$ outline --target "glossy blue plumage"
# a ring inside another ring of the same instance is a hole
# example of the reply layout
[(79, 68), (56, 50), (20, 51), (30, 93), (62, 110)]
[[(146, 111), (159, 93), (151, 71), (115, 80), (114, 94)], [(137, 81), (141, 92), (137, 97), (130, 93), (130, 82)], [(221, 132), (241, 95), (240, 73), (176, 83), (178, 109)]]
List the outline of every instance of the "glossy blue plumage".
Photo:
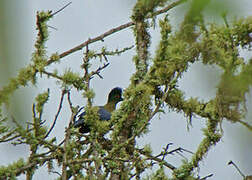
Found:
[[(106, 104), (103, 106), (99, 106), (98, 113), (100, 117), (100, 120), (105, 120), (107, 121), (111, 119), (111, 112), (113, 112), (115, 110), (116, 106), (117, 103), (123, 100), (122, 95), (122, 89), (118, 87), (117, 87), (113, 89), (112, 89), (108, 96), (108, 99), (107, 104)], [(86, 124), (85, 121), (84, 117), (86, 112), (85, 111), (83, 112), (79, 112), (77, 115), (77, 121), (75, 121), (74, 126), (75, 128), (79, 128), (79, 131), (82, 133), (86, 133), (90, 132), (90, 125)], [(83, 108), (80, 109), (83, 110)]]
[[(110, 120), (111, 116), (111, 113), (109, 112), (105, 109), (104, 108), (103, 106), (99, 106), (98, 115), (99, 113), (100, 119), (101, 120)], [(86, 113), (85, 111), (83, 112), (79, 115), (78, 116), (78, 120), (74, 123), (74, 127), (76, 128), (81, 126), (84, 125), (84, 119), (85, 121), (84, 116)]]

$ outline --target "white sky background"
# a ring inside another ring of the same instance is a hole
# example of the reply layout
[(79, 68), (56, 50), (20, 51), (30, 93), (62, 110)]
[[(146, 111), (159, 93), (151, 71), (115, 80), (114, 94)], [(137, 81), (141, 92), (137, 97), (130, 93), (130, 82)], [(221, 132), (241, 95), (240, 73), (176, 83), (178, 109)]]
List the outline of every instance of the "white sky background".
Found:
[[(91, 38), (98, 36), (106, 31), (125, 23), (129, 22), (135, 0), (74, 0), (70, 6), (55, 16), (48, 24), (59, 29), (57, 30), (50, 29), (50, 36), (47, 45), (48, 55), (55, 52), (61, 53)], [(211, 179), (225, 179), (236, 180), (242, 178), (234, 168), (227, 165), (229, 160), (233, 160), (245, 174), (252, 174), (252, 150), (251, 132), (239, 124), (234, 124), (224, 121), (223, 125), (224, 131), (224, 138), (215, 147), (211, 149), (206, 157), (200, 165), (200, 176), (205, 176), (212, 173), (215, 175)], [(14, 54), (10, 54), (10, 61), (13, 68), (10, 72), (11, 76), (15, 76), (19, 68), (23, 67), (29, 63), (36, 36), (35, 24), (36, 22), (36, 11), (41, 10), (51, 10), (55, 11), (59, 9), (69, 2), (65, 0), (59, 1), (42, 0), (30, 1), (12, 1), (6, 6), (7, 12), (9, 18), (14, 17), (7, 25), (11, 29), (6, 36), (10, 42), (5, 42), (11, 47), (15, 47), (19, 50)], [(151, 121), (150, 129), (150, 133), (141, 138), (138, 143), (140, 147), (145, 144), (151, 144), (154, 154), (159, 153), (166, 144), (171, 142), (175, 144), (170, 149), (181, 147), (193, 151), (195, 151), (202, 138), (202, 133), (200, 129), (204, 128), (205, 120), (195, 117), (190, 132), (186, 130), (186, 120), (183, 115), (167, 110), (167, 114), (162, 114)], [(120, 56), (109, 57), (110, 65), (101, 73), (105, 79), (102, 80), (97, 77), (92, 81), (91, 85), (94, 89), (96, 94), (94, 101), (94, 105), (100, 105), (105, 104), (108, 92), (115, 86), (126, 88), (130, 83), (129, 79), (134, 71), (134, 65), (131, 58), (136, 54), (134, 48)], [(180, 88), (184, 90), (187, 97), (198, 97), (204, 100), (208, 100), (214, 96), (221, 72), (213, 66), (204, 66), (199, 63), (195, 63), (184, 76), (180, 83)], [(23, 103), (17, 111), (26, 112), (21, 117), (24, 119), (31, 119), (31, 104), (36, 94), (46, 91), (49, 86), (51, 92), (50, 100), (44, 109), (46, 116), (42, 117), (47, 120), (47, 125), (50, 126), (54, 118), (59, 103), (61, 91), (55, 80), (42, 79), (36, 88), (29, 86), (29, 88), (23, 88), (16, 93), (14, 97), (19, 99)], [(134, 45), (133, 31), (129, 28), (104, 39), (104, 42), (97, 42), (89, 46), (90, 49), (99, 50), (102, 46), (106, 46), (109, 50), (120, 49)], [(14, 146), (5, 144), (0, 146), (0, 165), (7, 164), (16, 160), (20, 157), (28, 154), (29, 148), (22, 146)], [(56, 64), (47, 69), (52, 72), (56, 67), (61, 73), (69, 66), (77, 72), (82, 73), (80, 66), (83, 51), (79, 51), (61, 60), (62, 64)], [(61, 114), (52, 133), (58, 137), (57, 141), (60, 142), (63, 138), (64, 128), (68, 123), (70, 116), (66, 100), (64, 104), (67, 108)], [(250, 0), (240, 0), (241, 8), (241, 15), (251, 15), (252, 4)], [(160, 29), (151, 30), (152, 40), (152, 44), (150, 48), (153, 55), (158, 43), (159, 39), (158, 33)], [(72, 100), (74, 105), (85, 105), (85, 101), (80, 94), (82, 93), (72, 92)], [(36, 172), (34, 179), (53, 179), (58, 176), (53, 174), (48, 177), (46, 169)], [(167, 157), (168, 162), (176, 166), (180, 165), (182, 158), (177, 155)], [(182, 19), (181, 15), (172, 10), (170, 16), (172, 24), (177, 24), (178, 19)], [(251, 92), (248, 96), (248, 110), (251, 110), (252, 100)], [(99, 65), (99, 59), (94, 61), (94, 69)], [(14, 43), (13, 38), (23, 44)], [(247, 118), (251, 118), (251, 111)], [(19, 179), (26, 179), (22, 175)], [(185, 156), (190, 157), (186, 152)]]

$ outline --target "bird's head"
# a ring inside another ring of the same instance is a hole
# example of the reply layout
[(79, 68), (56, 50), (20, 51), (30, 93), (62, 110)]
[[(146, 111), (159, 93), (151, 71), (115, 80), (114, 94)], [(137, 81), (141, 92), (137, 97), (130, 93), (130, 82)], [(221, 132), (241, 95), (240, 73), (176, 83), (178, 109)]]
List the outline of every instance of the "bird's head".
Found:
[(110, 92), (108, 96), (108, 103), (110, 102), (114, 102), (116, 104), (121, 101), (123, 101), (122, 94), (122, 88), (116, 87), (117, 88), (113, 88)]

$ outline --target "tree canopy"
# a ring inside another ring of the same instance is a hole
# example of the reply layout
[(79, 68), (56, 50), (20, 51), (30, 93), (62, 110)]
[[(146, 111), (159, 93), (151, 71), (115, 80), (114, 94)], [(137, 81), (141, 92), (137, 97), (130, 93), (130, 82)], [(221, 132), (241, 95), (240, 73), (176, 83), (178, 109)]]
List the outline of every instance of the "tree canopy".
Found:
[[(206, 23), (203, 11), (211, 0), (194, 0), (189, 3), (190, 7), (178, 29), (172, 27), (169, 20), (168, 12), (186, 2), (186, 0), (180, 0), (172, 2), (164, 0), (137, 0), (132, 12), (131, 21), (114, 28), (88, 40), (64, 52), (49, 54), (46, 49), (46, 42), (50, 38), (48, 30), (48, 21), (59, 12), (45, 11), (38, 12), (36, 17), (37, 37), (35, 44), (35, 50), (32, 55), (31, 63), (19, 71), (18, 76), (11, 79), (8, 84), (0, 88), (0, 134), (1, 132), (0, 143), (26, 144), (31, 149), (28, 159), (21, 159), (6, 166), (0, 167), (0, 179), (13, 179), (24, 173), (28, 179), (32, 179), (34, 172), (41, 167), (46, 164), (49, 172), (54, 172), (59, 175), (59, 179), (144, 179), (206, 179), (212, 176), (200, 177), (194, 172), (200, 167), (199, 163), (207, 156), (208, 151), (212, 148), (222, 139), (223, 131), (221, 125), (223, 121), (228, 121), (246, 126), (248, 131), (252, 131), (252, 126), (244, 120), (247, 112), (246, 101), (246, 94), (251, 91), (252, 79), (252, 59), (246, 60), (241, 54), (241, 50), (251, 51), (252, 33), (252, 17), (248, 17), (229, 21), (226, 13), (222, 14), (224, 24)], [(150, 120), (156, 115), (163, 112), (167, 108), (172, 111), (183, 113), (188, 119), (189, 125), (193, 116), (201, 117), (205, 124), (202, 140), (189, 160), (184, 161), (177, 167), (169, 162), (166, 157), (176, 151), (186, 151), (183, 147), (170, 152), (169, 143), (160, 154), (154, 156), (149, 145), (142, 148), (136, 147), (136, 139), (146, 133), (151, 125)], [(130, 84), (123, 92), (124, 99), (119, 108), (113, 112), (110, 121), (100, 121), (96, 109), (93, 105), (94, 92), (90, 86), (90, 83), (94, 77), (102, 78), (101, 72), (110, 66), (107, 56), (120, 55), (135, 47), (137, 53), (132, 57), (136, 70), (132, 75)], [(24, 126), (14, 117), (7, 116), (2, 110), (3, 105), (7, 103), (13, 92), (24, 86), (36, 86), (37, 80), (45, 75), (50, 79), (56, 79), (62, 92), (59, 105), (55, 110), (56, 115), (51, 127), (45, 127), (43, 117), (44, 107), (50, 99), (50, 87), (43, 93), (37, 95), (32, 107), (33, 121)], [(208, 101), (187, 97), (179, 87), (178, 82), (191, 64), (201, 62), (205, 65), (217, 65), (222, 71), (221, 79), (217, 87), (216, 96)], [(99, 52), (89, 47), (90, 44), (97, 43), (104, 40), (113, 34), (131, 26), (135, 37), (135, 46), (110, 51), (103, 47)], [(75, 104), (71, 98), (71, 92), (73, 88), (83, 95), (87, 100), (85, 119), (92, 125), (90, 134), (81, 134), (73, 125), (80, 106)], [(70, 65), (62, 75), (56, 70), (52, 72), (48, 69), (52, 64), (64, 62), (64, 57), (69, 56), (77, 51), (83, 51), (82, 73), (72, 71)], [(65, 136), (63, 141), (58, 143), (56, 137), (50, 136), (62, 109), (64, 99), (66, 99), (71, 111), (69, 122), (65, 128)], [(149, 30), (159, 25), (161, 38), (152, 59), (149, 50), (152, 35)], [(92, 60), (100, 57), (101, 66), (91, 71)], [(154, 166), (158, 166), (157, 171), (147, 177), (141, 175)], [(9, 127), (5, 121), (13, 121), (16, 127)], [(62, 168), (60, 172), (53, 171), (56, 165)], [(165, 174), (166, 169), (172, 172), (171, 178)]]

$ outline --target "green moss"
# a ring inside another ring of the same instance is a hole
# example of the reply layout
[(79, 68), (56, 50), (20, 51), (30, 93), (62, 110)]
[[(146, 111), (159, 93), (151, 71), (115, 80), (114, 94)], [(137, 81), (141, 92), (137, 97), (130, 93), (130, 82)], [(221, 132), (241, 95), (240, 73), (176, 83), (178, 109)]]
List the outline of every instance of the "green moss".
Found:
[(59, 62), (60, 58), (59, 54), (56, 52), (57, 53), (53, 53), (50, 58), (50, 60), (51, 60), (55, 62)]
[(42, 93), (37, 96), (35, 100), (36, 100), (37, 104), (36, 105), (36, 111), (41, 114), (43, 111), (44, 104), (48, 101), (49, 97), (49, 90), (48, 88), (47, 92)]
[(144, 147), (143, 151), (147, 154), (152, 154), (152, 149), (150, 145), (151, 144), (146, 144)]
[(84, 92), (83, 95), (84, 99), (85, 98), (93, 99), (95, 97), (95, 93), (92, 89), (88, 89), (90, 90)]
[(33, 81), (31, 82), (35, 83), (35, 73), (36, 73), (34, 68), (30, 65), (30, 66), (25, 67), (27, 68), (22, 68), (19, 72), (17, 79), (18, 84), (23, 85), (21, 86), (26, 86), (29, 81)]
[(16, 179), (16, 176), (17, 170), (21, 168), (26, 165), (26, 164), (22, 158), (21, 157), (18, 161), (8, 165), (9, 166), (4, 167), (6, 166), (0, 166), (0, 177), (5, 177), (7, 179), (8, 179), (7, 177), (9, 177), (11, 179)]
[(82, 78), (80, 77), (79, 73), (72, 72), (72, 70), (71, 69), (67, 69), (61, 77), (63, 85), (63, 87), (68, 86), (72, 86), (72, 85), (78, 89), (78, 90), (82, 90), (86, 87), (84, 83)]
[(133, 14), (132, 18), (135, 20), (142, 19), (149, 14), (154, 13), (152, 12), (156, 9), (155, 8), (165, 5), (163, 4), (168, 0), (154, 0), (156, 1), (148, 0), (138, 0), (138, 1), (135, 6), (133, 10)]
[(146, 178), (143, 179), (146, 180), (169, 180), (168, 176), (166, 175), (163, 167), (161, 168), (159, 168), (156, 172), (151, 175), (146, 177)]
[(37, 40), (35, 44), (36, 49), (32, 56), (32, 58), (33, 64), (28, 65), (26, 68), (22, 68), (19, 72), (18, 76), (16, 78), (12, 78), (7, 86), (3, 87), (0, 91), (0, 105), (3, 103), (8, 103), (9, 96), (16, 90), (21, 86), (27, 86), (27, 84), (30, 80), (34, 85), (36, 82), (36, 72), (40, 72), (43, 71), (46, 65), (46, 61), (47, 57), (46, 56), (45, 43), (48, 38), (48, 32), (46, 23), (51, 17), (50, 12), (42, 12), (44, 11), (37, 13), (37, 28), (39, 32), (38, 33)]

